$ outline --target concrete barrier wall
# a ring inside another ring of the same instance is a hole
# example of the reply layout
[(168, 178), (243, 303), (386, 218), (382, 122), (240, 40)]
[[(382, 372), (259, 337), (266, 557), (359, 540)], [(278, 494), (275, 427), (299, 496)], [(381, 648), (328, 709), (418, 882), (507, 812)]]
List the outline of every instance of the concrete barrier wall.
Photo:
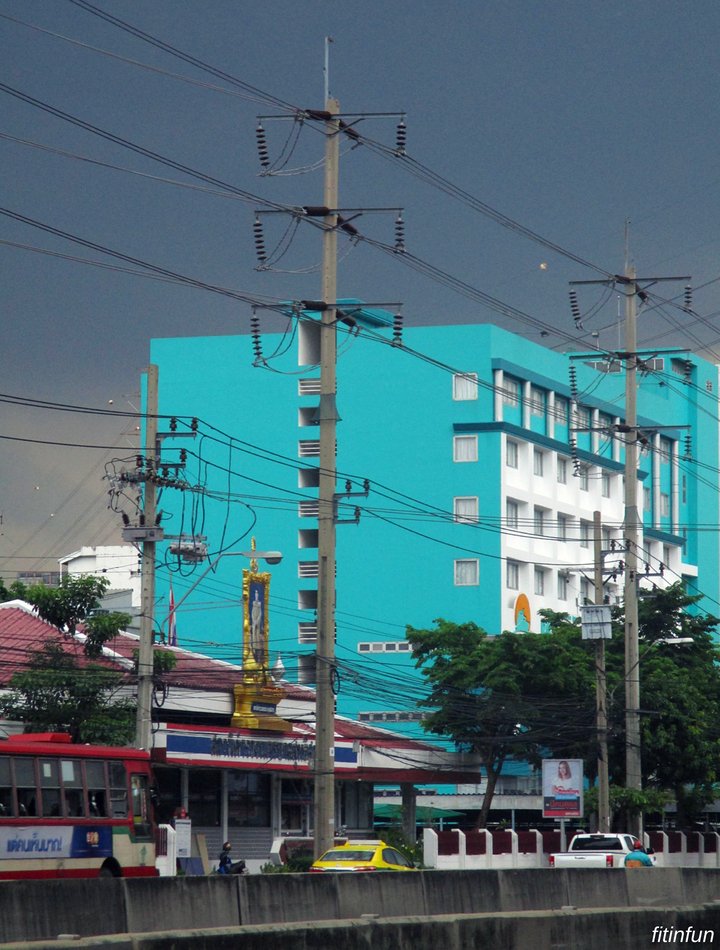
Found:
[(311, 913), (314, 920), (332, 920), (340, 918), (337, 874), (306, 874), (276, 874), (235, 877), (239, 891), (242, 923), (254, 924), (259, 923), (290, 922), (308, 920)]
[(362, 920), (364, 916), (391, 917), (425, 917), (556, 911), (566, 908), (615, 908), (616, 912), (638, 907), (658, 915), (668, 907), (696, 906), (720, 900), (720, 869), (684, 868), (621, 870), (522, 869), (477, 871), (432, 871), (404, 874), (287, 874), (142, 880), (9, 881), (0, 884), (0, 942), (52, 939), (63, 933), (89, 937), (101, 935), (205, 928), (230, 928), (271, 924), (285, 926), (304, 921)]
[(501, 872), (484, 871), (472, 872), (452, 871), (428, 871), (412, 876), (422, 878), (425, 900), (425, 912), (429, 915), (445, 914), (480, 913), (501, 909), (499, 876)]
[(80, 879), (64, 881), (57, 880), (7, 881), (0, 882), (0, 942), (45, 939), (64, 933), (79, 934), (83, 936), (125, 932), (127, 919), (122, 881), (111, 879)]
[(217, 876), (211, 877), (169, 877), (153, 879), (125, 879), (119, 882), (124, 893), (119, 897), (125, 908), (125, 931), (132, 933), (158, 930), (163, 928), (182, 929), (237, 926), (241, 925), (240, 900), (236, 876)]
[(104, 947), (108, 950), (254, 950), (309, 950), (317, 948), (341, 947), (345, 950), (425, 950), (459, 950), (466, 947), (491, 947), (495, 950), (552, 950), (559, 947), (581, 947), (585, 950), (605, 950), (609, 947), (649, 947), (659, 943), (710, 943), (720, 928), (720, 906), (708, 906), (667, 910), (632, 908), (556, 912), (538, 911), (516, 914), (471, 915), (460, 917), (446, 915), (430, 919), (361, 920), (273, 925), (227, 929), (183, 931), (136, 935), (131, 941), (124, 937), (109, 938), (101, 943), (92, 940), (56, 941), (33, 945), (36, 950), (70, 950)]

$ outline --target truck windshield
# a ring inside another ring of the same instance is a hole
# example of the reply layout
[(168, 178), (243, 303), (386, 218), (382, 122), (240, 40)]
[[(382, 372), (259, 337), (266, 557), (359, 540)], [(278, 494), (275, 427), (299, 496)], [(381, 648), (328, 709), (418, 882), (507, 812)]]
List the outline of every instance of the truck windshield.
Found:
[(615, 837), (610, 838), (608, 837), (597, 838), (591, 837), (576, 837), (573, 841), (571, 847), (572, 851), (601, 851), (624, 850), (619, 838)]

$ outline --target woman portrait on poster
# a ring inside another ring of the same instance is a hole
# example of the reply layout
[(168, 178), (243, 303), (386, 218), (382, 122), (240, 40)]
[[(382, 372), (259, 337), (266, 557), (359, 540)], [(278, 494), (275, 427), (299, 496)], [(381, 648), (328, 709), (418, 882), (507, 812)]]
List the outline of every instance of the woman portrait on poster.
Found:
[(557, 775), (553, 784), (554, 791), (559, 792), (565, 792), (573, 789), (573, 779), (572, 772), (568, 760), (559, 760), (557, 771)]

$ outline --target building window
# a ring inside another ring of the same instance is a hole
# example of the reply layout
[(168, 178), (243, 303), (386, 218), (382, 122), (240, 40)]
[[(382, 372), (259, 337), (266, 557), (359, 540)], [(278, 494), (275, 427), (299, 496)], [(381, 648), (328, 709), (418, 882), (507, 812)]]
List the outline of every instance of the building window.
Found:
[(306, 378), (298, 380), (298, 393), (300, 396), (311, 395), (319, 395), (321, 392), (321, 381), (319, 376), (315, 378)]
[(559, 513), (557, 518), (558, 532), (558, 540), (563, 541), (567, 540), (569, 517), (566, 515)]
[(319, 440), (300, 440), (298, 443), (298, 454), (300, 458), (307, 458), (319, 456), (320, 450), (320, 444)]
[(518, 407), (520, 400), (520, 385), (519, 381), (509, 376), (505, 376), (503, 382), (503, 403), (509, 406)]
[(665, 569), (669, 569), (671, 554), (671, 549), (669, 545), (663, 545), (663, 566)]
[(314, 652), (310, 654), (304, 654), (297, 657), (298, 667), (298, 683), (302, 685), (308, 685), (316, 683), (316, 657)]
[(577, 408), (576, 414), (577, 424), (577, 429), (586, 430), (590, 428), (591, 422), (591, 414), (589, 409), (583, 406)]
[(537, 476), (543, 476), (544, 472), (544, 453), (540, 450), (536, 448), (533, 453), (533, 462), (534, 474)]
[(611, 498), (611, 477), (609, 473), (603, 472), (601, 478), (602, 492), (602, 496), (606, 498)]
[(517, 590), (519, 589), (519, 567), (518, 562), (508, 561), (506, 565), (506, 585), (508, 589)]
[(317, 578), (319, 575), (319, 562), (316, 560), (303, 561), (298, 561), (298, 578)]
[(589, 471), (588, 466), (583, 465), (578, 468), (578, 474), (581, 491), (589, 491)]
[(358, 721), (363, 722), (421, 722), (425, 717), (427, 713), (414, 711), (372, 711), (368, 712), (358, 712)]
[(603, 436), (611, 437), (613, 433), (613, 418), (605, 413), (599, 413), (598, 418), (598, 425), (603, 431)]
[(660, 493), (660, 513), (661, 517), (669, 517), (670, 513), (670, 498), (669, 494), (665, 493)]
[(558, 457), (557, 462), (557, 482), (560, 484), (566, 484), (567, 482), (568, 464), (566, 459)]
[(479, 501), (477, 496), (466, 496), (464, 497), (455, 497), (453, 501), (454, 520), (458, 523), (477, 523), (479, 520)]
[(568, 577), (566, 573), (562, 572), (558, 572), (557, 579), (557, 594), (558, 600), (565, 601), (567, 600), (568, 590)]
[(313, 643), (317, 642), (317, 622), (298, 622), (298, 641), (301, 643)]
[(590, 540), (590, 522), (582, 520), (580, 522), (580, 546), (588, 549)]
[(644, 487), (643, 490), (643, 504), (644, 510), (649, 512), (652, 506), (651, 503), (651, 489)]
[(531, 414), (537, 416), (543, 416), (545, 413), (546, 400), (545, 391), (535, 386), (531, 386), (530, 403)]
[(455, 586), (477, 586), (479, 583), (479, 561), (476, 559), (463, 559), (454, 561), (454, 578)]
[(453, 399), (458, 401), (471, 400), (477, 400), (478, 396), (478, 377), (476, 373), (453, 374)]
[(411, 652), (411, 646), (409, 642), (405, 641), (372, 641), (368, 642), (359, 642), (357, 646), (358, 652)]
[(569, 418), (569, 401), (564, 397), (556, 395), (555, 400), (554, 412), (556, 424), (567, 426)]
[(478, 460), (478, 444), (476, 435), (468, 436), (455, 436), (453, 440), (453, 460), (456, 462), (474, 462)]
[(580, 580), (580, 600), (581, 604), (590, 603), (591, 600), (590, 595), (591, 592), (589, 579), (583, 576)]
[(506, 517), (507, 527), (514, 530), (517, 530), (519, 526), (519, 504), (515, 501), (507, 498), (506, 505)]
[(545, 533), (546, 512), (544, 508), (536, 507), (534, 509), (534, 532), (536, 536), (543, 537)]
[(545, 570), (536, 567), (534, 573), (534, 593), (538, 596), (544, 596), (545, 590)]
[(506, 444), (506, 463), (508, 467), (518, 469), (518, 443), (511, 440), (508, 440)]

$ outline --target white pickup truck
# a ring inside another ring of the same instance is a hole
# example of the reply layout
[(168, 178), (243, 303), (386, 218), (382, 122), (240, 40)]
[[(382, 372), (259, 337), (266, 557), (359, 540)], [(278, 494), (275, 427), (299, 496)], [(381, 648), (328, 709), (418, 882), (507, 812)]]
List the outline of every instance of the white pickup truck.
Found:
[[(637, 840), (634, 836), (626, 833), (600, 833), (592, 834), (580, 833), (573, 837), (567, 852), (549, 855), (549, 865), (553, 868), (622, 868), (627, 854), (634, 850)], [(655, 862), (651, 848), (648, 853)]]

